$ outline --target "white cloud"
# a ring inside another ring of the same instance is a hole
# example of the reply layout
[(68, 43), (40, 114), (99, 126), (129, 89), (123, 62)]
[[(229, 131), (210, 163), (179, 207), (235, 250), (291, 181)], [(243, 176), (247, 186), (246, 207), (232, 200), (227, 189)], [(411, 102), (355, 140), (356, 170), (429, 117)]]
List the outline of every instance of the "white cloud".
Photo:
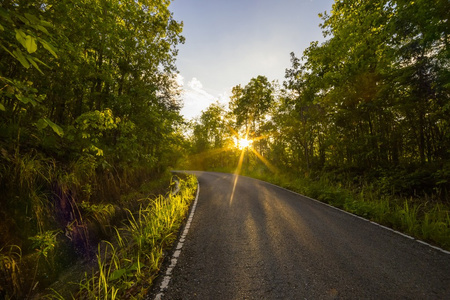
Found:
[(188, 86), (193, 90), (197, 91), (202, 92), (203, 85), (202, 84), (198, 79), (194, 77), (194, 79), (193, 77), (189, 83), (188, 81)]
[(190, 119), (194, 117), (199, 116), (202, 110), (205, 110), (208, 106), (216, 101), (217, 97), (209, 93), (203, 89), (203, 85), (197, 78), (193, 77), (187, 84), (185, 87), (183, 84), (183, 89), (182, 96), (184, 105), (180, 113), (185, 116), (186, 119)]

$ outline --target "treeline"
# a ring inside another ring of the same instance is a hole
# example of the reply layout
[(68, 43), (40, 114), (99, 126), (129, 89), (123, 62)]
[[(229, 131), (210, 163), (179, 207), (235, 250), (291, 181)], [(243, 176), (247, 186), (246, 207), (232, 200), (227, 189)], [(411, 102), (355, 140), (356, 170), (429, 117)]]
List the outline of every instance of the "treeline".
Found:
[(235, 86), (228, 109), (218, 104), (211, 105), (192, 125), (192, 155), (206, 151), (210, 155), (194, 155), (193, 167), (206, 168), (236, 168), (240, 151), (235, 150), (233, 139), (247, 135), (254, 140), (248, 156), (243, 159), (243, 167), (274, 169), (296, 175), (326, 175), (342, 183), (355, 185), (376, 184), (382, 192), (407, 196), (433, 194), (447, 201), (450, 183), (450, 91), (449, 2), (445, 0), (425, 1), (404, 1), (373, 0), (351, 1), (335, 1), (330, 14), (321, 14), (323, 35), (328, 38), (323, 44), (312, 42), (300, 59), (291, 53), (291, 67), (286, 70), (282, 87), (262, 76), (253, 79), (245, 86)]
[[(169, 8), (170, 1), (58, 0), (3, 0), (0, 7), (0, 250), (2, 271), (0, 295), (23, 297), (32, 289), (22, 281), (15, 263), (6, 264), (7, 258), (15, 261), (28, 253), (39, 253), (38, 265), (50, 260), (49, 252), (59, 250), (60, 241), (71, 242), (81, 256), (89, 256), (88, 234), (86, 221), (89, 216), (98, 216), (112, 209), (104, 203), (127, 207), (121, 200), (121, 194), (164, 171), (177, 159), (178, 144), (182, 137), (177, 129), (182, 120), (179, 114), (181, 105), (178, 95), (178, 88), (174, 80), (176, 45), (184, 42), (181, 23), (174, 20)], [(45, 278), (54, 277), (55, 264), (48, 263), (46, 268), (36, 268)], [(31, 273), (21, 275), (37, 282)]]

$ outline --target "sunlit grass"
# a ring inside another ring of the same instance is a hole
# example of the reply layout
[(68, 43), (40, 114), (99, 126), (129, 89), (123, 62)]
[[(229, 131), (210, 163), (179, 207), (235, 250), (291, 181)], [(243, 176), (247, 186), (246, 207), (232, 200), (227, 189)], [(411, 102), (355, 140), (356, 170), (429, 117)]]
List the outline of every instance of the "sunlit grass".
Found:
[(163, 252), (176, 240), (176, 234), (188, 211), (190, 203), (193, 199), (197, 188), (197, 182), (195, 177), (191, 175), (185, 180), (180, 180), (180, 191), (175, 195), (159, 196), (154, 199), (143, 199), (140, 208), (136, 214), (128, 210), (128, 225), (121, 229), (115, 228), (116, 238), (114, 243), (105, 241), (99, 246), (97, 256), (97, 269), (90, 274), (86, 273), (86, 278), (79, 283), (80, 290), (76, 297), (95, 299), (105, 299), (138, 298), (145, 293), (145, 289), (140, 283), (144, 281), (149, 284), (156, 277), (163, 259)]

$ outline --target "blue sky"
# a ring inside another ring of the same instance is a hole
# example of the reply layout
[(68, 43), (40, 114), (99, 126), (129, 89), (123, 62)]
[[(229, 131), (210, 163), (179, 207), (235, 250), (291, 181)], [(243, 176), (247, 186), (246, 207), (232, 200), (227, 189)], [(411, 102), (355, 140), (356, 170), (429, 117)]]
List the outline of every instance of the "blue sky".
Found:
[(227, 103), (231, 94), (231, 88), (238, 84), (246, 85), (254, 76), (263, 75), (270, 80), (279, 80), (282, 84), (285, 69), (290, 67), (290, 52), (294, 51), (299, 58), (312, 41), (324, 41), (319, 25), (322, 20), (318, 17), (318, 13), (331, 11), (333, 0), (174, 0), (170, 7), (175, 19), (184, 23), (183, 35), (186, 39), (185, 44), (178, 47), (177, 67), (180, 73), (179, 81), (183, 86), (184, 91), (183, 95), (184, 107), (181, 112), (187, 119), (197, 116), (209, 105), (217, 100), (223, 103)]

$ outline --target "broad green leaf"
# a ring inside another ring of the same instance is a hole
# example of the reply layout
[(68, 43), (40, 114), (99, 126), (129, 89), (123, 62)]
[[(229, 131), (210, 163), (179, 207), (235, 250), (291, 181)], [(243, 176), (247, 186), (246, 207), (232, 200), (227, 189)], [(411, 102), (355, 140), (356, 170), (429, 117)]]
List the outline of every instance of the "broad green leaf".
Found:
[(29, 53), (34, 53), (37, 49), (36, 39), (33, 37), (27, 34), (25, 44), (26, 44), (26, 48)]
[(20, 94), (15, 94), (16, 98), (24, 104), (26, 104), (30, 103), (34, 106), (38, 103), (33, 99), (29, 97), (24, 96)]
[(19, 14), (16, 16), (23, 22), (27, 25), (31, 24), (30, 23), (28, 19), (23, 16)]
[(40, 131), (48, 126), (50, 126), (54, 132), (60, 136), (64, 136), (64, 132), (62, 128), (47, 118), (40, 118), (36, 124), (36, 126)]
[(16, 35), (16, 39), (21, 43), (24, 48), (26, 48), (29, 53), (34, 53), (37, 49), (36, 39), (33, 37), (29, 35), (26, 35), (23, 31), (19, 29), (15, 29)]
[(4, 31), (4, 27), (0, 24), (0, 31)]
[(44, 20), (42, 20), (40, 21), (41, 25), (48, 27), (53, 27), (52, 23), (49, 22)]
[(5, 111), (6, 110), (3, 104), (1, 102), (0, 104), (0, 110)]

